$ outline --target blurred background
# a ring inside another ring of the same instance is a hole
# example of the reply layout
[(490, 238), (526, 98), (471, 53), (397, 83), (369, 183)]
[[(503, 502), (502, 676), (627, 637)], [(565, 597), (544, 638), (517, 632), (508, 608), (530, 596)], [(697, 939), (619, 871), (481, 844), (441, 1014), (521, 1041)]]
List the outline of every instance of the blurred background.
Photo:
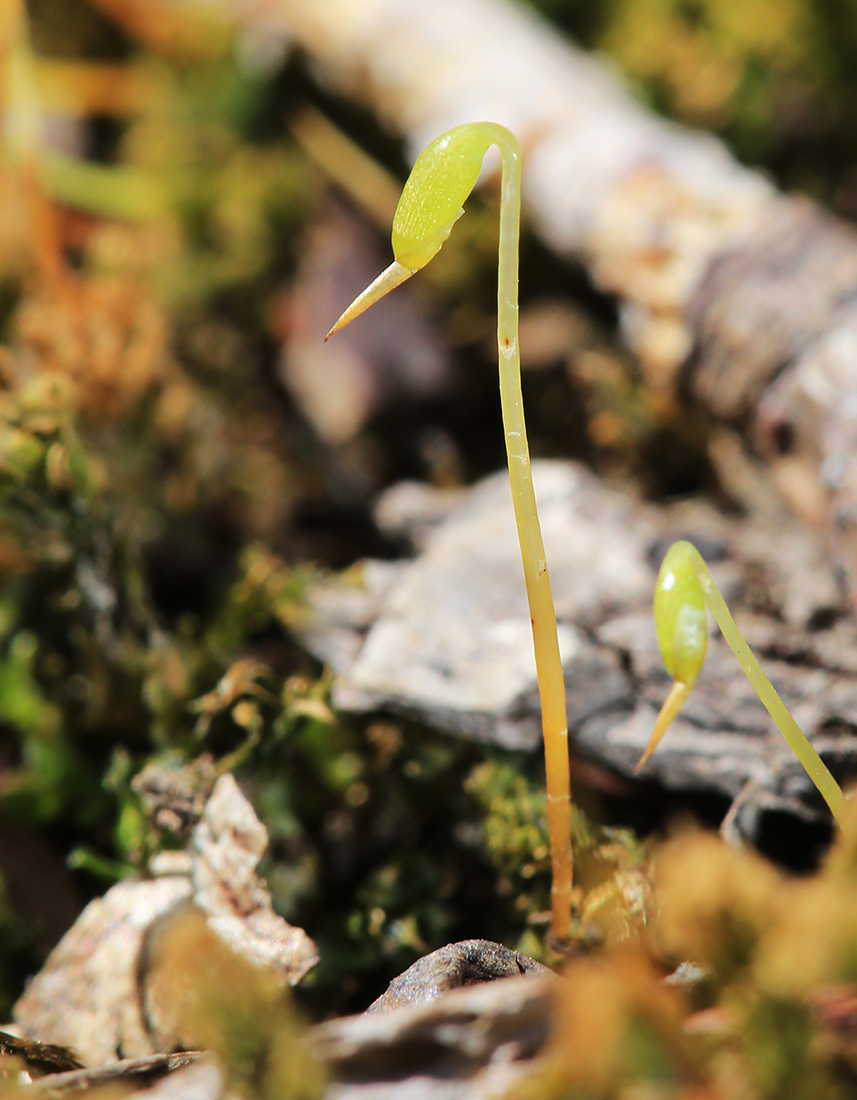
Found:
[[(292, 641), (305, 585), (321, 573), (404, 550), (374, 523), (372, 503), (383, 488), (408, 477), (446, 488), (467, 485), (505, 463), (496, 398), (495, 336), (496, 192), (477, 193), (438, 262), (328, 347), (320, 341), (342, 307), (389, 262), (389, 224), (408, 166), (403, 138), (320, 78), (312, 58), (264, 21), (211, 6), (111, 0), (0, 0), (0, 67), (4, 143), (0, 179), (0, 1018), (86, 900), (183, 837), (154, 823), (135, 777), (154, 761), (205, 785), (211, 767), (237, 767), (273, 837), (268, 876), (279, 911), (315, 936), (324, 959), (306, 996), (320, 1014), (361, 1007), (418, 954), (473, 930), (534, 953), (549, 890), (538, 760), (495, 753), (392, 723), (342, 721), (327, 706), (327, 676)], [(848, 0), (541, 0), (551, 27), (617, 68), (651, 111), (722, 136), (739, 160), (850, 219), (857, 214), (857, 6)], [(617, 337), (617, 305), (593, 286), (584, 268), (554, 256), (525, 226), (521, 271), (525, 388), (533, 455), (580, 458), (608, 481), (654, 501), (698, 491), (728, 498), (708, 460), (706, 414), (645, 379)]]

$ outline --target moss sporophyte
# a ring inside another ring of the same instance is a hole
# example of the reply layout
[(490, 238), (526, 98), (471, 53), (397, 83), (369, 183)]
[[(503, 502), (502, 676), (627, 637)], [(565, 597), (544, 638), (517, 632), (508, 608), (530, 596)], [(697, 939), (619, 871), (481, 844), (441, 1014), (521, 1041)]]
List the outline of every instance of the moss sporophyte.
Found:
[(418, 157), (399, 200), (392, 227), (393, 263), (347, 308), (328, 333), (328, 338), (427, 264), (437, 254), (463, 211), (462, 207), (477, 181), (485, 154), (492, 145), (499, 146), (502, 166), (498, 274), (498, 344), (501, 403), (512, 495), (531, 616), (544, 737), (547, 784), (547, 810), (552, 862), (552, 934), (560, 939), (569, 933), (572, 889), (572, 851), (570, 837), (570, 794), (565, 691), (552, 595), (533, 486), (521, 388), (518, 330), (518, 262), (521, 192), (521, 153), (514, 135), (499, 124), (480, 122), (458, 126), (434, 140)]
[[(438, 137), (420, 154), (402, 192), (393, 221), (392, 238), (394, 261), (343, 313), (328, 333), (327, 339), (423, 267), (438, 253), (463, 211), (462, 206), (475, 185), (487, 150), (494, 144), (500, 148), (502, 166), (498, 276), (498, 343), (501, 403), (511, 488), (532, 624), (546, 758), (547, 806), (552, 868), (552, 934), (559, 938), (569, 935), (572, 887), (572, 852), (570, 840), (570, 798), (565, 693), (552, 595), (532, 480), (521, 389), (518, 335), (518, 268), (521, 174), (521, 153), (515, 137), (501, 125), (481, 122), (459, 126)], [(773, 720), (840, 824), (847, 808), (842, 790), (781, 701), (739, 631), (701, 556), (688, 541), (672, 545), (659, 572), (654, 602), (656, 630), (664, 662), (675, 683), (658, 716), (652, 737), (639, 763), (641, 770), (687, 699), (704, 663), (708, 636), (706, 607), (711, 611), (726, 640)]]
[(779, 730), (826, 802), (838, 823), (842, 825), (847, 807), (843, 792), (774, 689), (737, 627), (702, 557), (690, 542), (680, 541), (672, 545), (665, 557), (658, 576), (654, 599), (654, 616), (658, 640), (665, 666), (675, 682), (659, 713), (651, 739), (637, 767), (642, 768), (689, 696), (704, 663), (708, 639), (706, 607), (710, 610), (726, 641)]

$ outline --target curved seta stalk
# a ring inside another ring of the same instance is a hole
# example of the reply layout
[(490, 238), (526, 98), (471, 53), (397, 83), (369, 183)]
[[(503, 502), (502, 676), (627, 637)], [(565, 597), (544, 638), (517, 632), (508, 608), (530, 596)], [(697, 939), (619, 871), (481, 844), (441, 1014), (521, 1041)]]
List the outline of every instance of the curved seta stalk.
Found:
[(839, 824), (843, 823), (846, 807), (845, 796), (831, 773), (785, 706), (741, 634), (701, 555), (691, 543), (681, 540), (670, 548), (661, 567), (655, 591), (654, 614), (659, 643), (666, 668), (674, 678), (675, 683), (659, 714), (652, 737), (636, 769), (644, 765), (690, 693), (704, 661), (707, 644), (707, 630), (704, 608), (708, 607), (725, 639), (777, 727), (825, 801)]
[(552, 866), (552, 934), (559, 939), (569, 935), (572, 887), (572, 851), (570, 837), (570, 789), (565, 688), (559, 650), (554, 606), (534, 491), (522, 398), (518, 330), (518, 266), (521, 198), (521, 153), (515, 137), (501, 125), (482, 122), (459, 126), (436, 139), (420, 155), (404, 188), (393, 222), (394, 262), (343, 314), (327, 335), (332, 335), (378, 299), (429, 262), (448, 237), (478, 177), (485, 153), (493, 144), (500, 148), (502, 167), (498, 272), (498, 348), (501, 402), (511, 489), (531, 618), (544, 736), (547, 789), (547, 810)]

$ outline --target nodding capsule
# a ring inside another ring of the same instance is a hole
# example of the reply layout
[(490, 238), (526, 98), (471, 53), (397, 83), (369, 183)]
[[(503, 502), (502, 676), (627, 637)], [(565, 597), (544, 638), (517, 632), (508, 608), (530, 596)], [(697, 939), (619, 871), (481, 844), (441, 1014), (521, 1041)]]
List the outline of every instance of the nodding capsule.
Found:
[(342, 314), (324, 338), (329, 339), (373, 304), (427, 264), (441, 248), (459, 217), (464, 213), (463, 206), (478, 178), (485, 153), (497, 136), (497, 126), (484, 123), (473, 123), (457, 127), (434, 140), (418, 157), (403, 190), (393, 219), (392, 242), (395, 260)]
[(654, 616), (658, 641), (665, 667), (673, 677), (674, 684), (658, 715), (650, 740), (635, 770), (639, 772), (646, 763), (686, 701), (703, 665), (707, 649), (708, 627), (703, 590), (696, 569), (697, 550), (690, 543), (681, 541), (672, 545), (664, 558), (657, 580), (654, 599)]
[(463, 205), (477, 181), (485, 154), (492, 142), (484, 124), (476, 123), (456, 127), (432, 141), (418, 157), (402, 192), (393, 221), (392, 242), (395, 259), (401, 264), (414, 271), (424, 267), (442, 247), (457, 220), (463, 213)]
[(690, 542), (680, 541), (672, 545), (664, 558), (657, 580), (654, 599), (654, 617), (658, 640), (665, 667), (676, 681), (692, 686), (696, 681), (705, 659), (708, 639), (708, 628), (703, 590), (697, 575), (694, 560), (697, 552)]

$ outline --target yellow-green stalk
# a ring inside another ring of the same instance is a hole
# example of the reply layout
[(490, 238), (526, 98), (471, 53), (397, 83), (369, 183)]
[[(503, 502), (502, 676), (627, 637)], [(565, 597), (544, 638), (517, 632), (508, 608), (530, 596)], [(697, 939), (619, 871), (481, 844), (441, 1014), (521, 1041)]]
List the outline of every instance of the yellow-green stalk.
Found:
[(565, 692), (551, 589), (532, 480), (521, 389), (518, 331), (518, 261), (521, 191), (521, 156), (517, 141), (507, 129), (496, 124), (483, 122), (459, 126), (436, 139), (420, 154), (405, 185), (392, 224), (393, 263), (349, 306), (327, 334), (329, 338), (388, 292), (426, 265), (442, 247), (479, 175), (484, 155), (493, 144), (500, 148), (502, 164), (498, 282), (498, 343), (501, 402), (512, 494), (530, 610), (543, 723), (547, 786), (547, 810), (552, 862), (552, 934), (560, 939), (568, 934), (571, 913), (572, 855), (570, 836), (570, 793)]

